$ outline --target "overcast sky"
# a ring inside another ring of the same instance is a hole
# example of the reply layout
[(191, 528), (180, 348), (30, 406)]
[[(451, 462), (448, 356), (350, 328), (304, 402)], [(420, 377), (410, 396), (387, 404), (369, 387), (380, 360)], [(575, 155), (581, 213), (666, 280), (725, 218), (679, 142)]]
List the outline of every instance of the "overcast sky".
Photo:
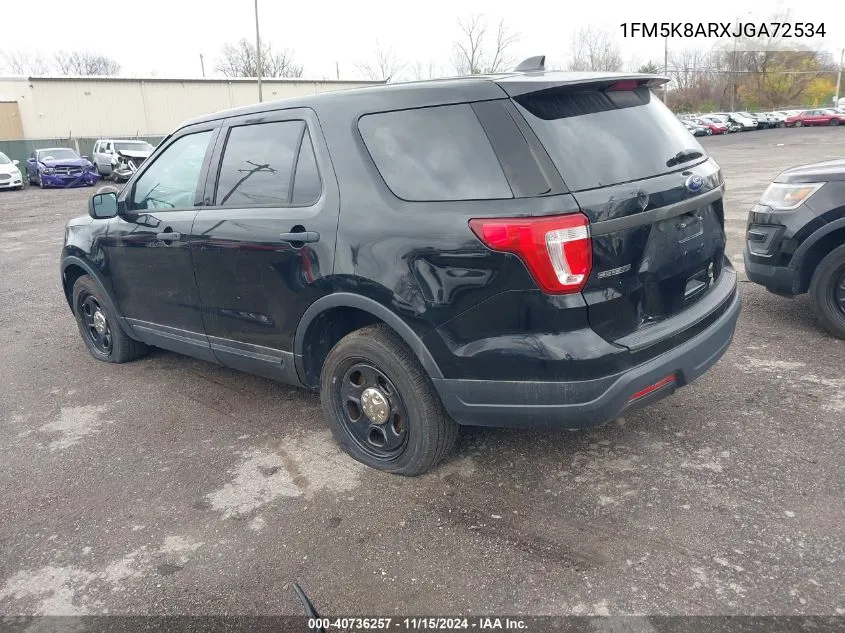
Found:
[[(458, 35), (457, 19), (476, 13), (484, 14), (492, 26), (501, 18), (520, 38), (511, 51), (516, 59), (544, 53), (552, 63), (566, 64), (575, 30), (592, 24), (614, 33), (626, 63), (663, 59), (663, 39), (622, 38), (621, 22), (711, 22), (758, 21), (770, 18), (779, 7), (794, 5), (790, 21), (825, 22), (824, 47), (836, 52), (845, 45), (845, 1), (786, 3), (769, 0), (722, 0), (658, 2), (624, 0), (532, 2), (512, 0), (428, 0), (413, 2), (259, 0), (262, 39), (293, 50), (295, 61), (304, 65), (304, 78), (335, 78), (335, 62), (339, 64), (341, 78), (359, 78), (358, 64), (371, 60), (377, 42), (393, 50), (402, 61), (433, 62), (449, 71), (453, 42)], [(50, 58), (58, 49), (100, 52), (116, 59), (122, 65), (122, 74), (167, 77), (201, 77), (199, 54), (204, 54), (207, 75), (213, 75), (222, 44), (244, 38), (255, 38), (253, 0), (230, 0), (214, 3), (207, 0), (111, 0), (83, 3), (64, 0), (39, 0), (33, 3), (7, 3), (0, 25), (0, 49), (39, 52)], [(669, 48), (711, 47), (717, 40), (671, 38)]]

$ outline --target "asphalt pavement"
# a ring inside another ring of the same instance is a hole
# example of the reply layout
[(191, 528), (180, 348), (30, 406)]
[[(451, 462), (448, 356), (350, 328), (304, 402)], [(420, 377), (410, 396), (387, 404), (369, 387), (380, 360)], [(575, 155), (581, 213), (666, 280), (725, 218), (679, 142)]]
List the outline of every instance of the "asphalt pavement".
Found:
[[(87, 353), (59, 286), (58, 259), (66, 220), (85, 213), (90, 190), (0, 192), (0, 602), (0, 614), (300, 614), (289, 583), (299, 580), (323, 613), (368, 614), (845, 614), (845, 343), (826, 334), (817, 323), (807, 298), (784, 299), (742, 279), (743, 310), (735, 340), (724, 358), (699, 381), (651, 407), (595, 430), (574, 432), (465, 429), (451, 459), (422, 478), (406, 479), (366, 469), (339, 451), (325, 427), (316, 395), (157, 349), (137, 362), (118, 366), (98, 363)], [(729, 254), (740, 270), (745, 214), (771, 179), (786, 167), (845, 155), (845, 128), (758, 131), (703, 139), (725, 173)]]

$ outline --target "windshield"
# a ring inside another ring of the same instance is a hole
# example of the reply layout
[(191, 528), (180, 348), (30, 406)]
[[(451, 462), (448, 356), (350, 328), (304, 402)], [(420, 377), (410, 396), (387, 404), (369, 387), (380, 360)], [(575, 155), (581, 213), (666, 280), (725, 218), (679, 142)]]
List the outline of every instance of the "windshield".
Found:
[(703, 158), (707, 154), (685, 127), (666, 106), (646, 88), (630, 91), (588, 91), (576, 92), (556, 90), (538, 92), (514, 98), (528, 122), (546, 148), (570, 190), (579, 191), (647, 178), (673, 171), (679, 167), (667, 167), (667, 162), (681, 152), (699, 151)]
[(3, 165), (11, 163), (11, 161), (4, 153), (0, 152), (0, 165)]
[(54, 149), (38, 150), (38, 160), (63, 160), (68, 159), (73, 160), (81, 158), (74, 150), (67, 148), (52, 148)]
[(114, 146), (117, 151), (152, 152), (154, 148), (148, 142), (115, 142)]

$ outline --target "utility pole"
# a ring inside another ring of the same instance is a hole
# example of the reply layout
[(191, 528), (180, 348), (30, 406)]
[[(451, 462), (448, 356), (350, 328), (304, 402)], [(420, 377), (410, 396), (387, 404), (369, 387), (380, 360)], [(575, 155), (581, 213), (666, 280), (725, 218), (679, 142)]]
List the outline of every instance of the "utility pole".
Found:
[(258, 4), (258, 0), (255, 0), (255, 13), (256, 35), (256, 55), (257, 73), (258, 95), (259, 103), (263, 101), (262, 86), (262, 70), (261, 47), (259, 31)]
[[(668, 77), (668, 37), (666, 37), (664, 43), (664, 75)], [(664, 105), (668, 106), (668, 81), (664, 85)]]
[(340, 79), (339, 66), (339, 62), (336, 62), (336, 77), (338, 81)]
[[(734, 111), (736, 87), (736, 77), (737, 55), (737, 45), (738, 39), (735, 35), (733, 43), (733, 48), (731, 81), (730, 112)], [(738, 17), (736, 22), (737, 26), (735, 32), (736, 33), (738, 29)]]
[(202, 77), (205, 78), (206, 76), (204, 64), (204, 58), (203, 53), (199, 55), (200, 60), (202, 73)]
[(836, 88), (833, 106), (838, 108), (840, 92), (843, 62), (843, 58), (845, 58), (845, 49), (842, 49), (840, 57), (840, 61), (838, 69), (837, 77)]

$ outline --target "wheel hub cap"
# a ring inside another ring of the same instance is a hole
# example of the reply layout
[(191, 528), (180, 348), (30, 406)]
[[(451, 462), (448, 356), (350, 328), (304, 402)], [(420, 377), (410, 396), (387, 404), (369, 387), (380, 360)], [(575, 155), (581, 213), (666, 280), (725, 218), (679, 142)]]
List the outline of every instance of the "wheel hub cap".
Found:
[(361, 407), (363, 411), (372, 422), (380, 425), (385, 423), (389, 417), (390, 407), (386, 397), (380, 390), (370, 387), (363, 391), (361, 397)]
[(93, 316), (93, 321), (94, 327), (99, 334), (105, 333), (107, 329), (107, 323), (106, 318), (102, 311), (97, 310)]

